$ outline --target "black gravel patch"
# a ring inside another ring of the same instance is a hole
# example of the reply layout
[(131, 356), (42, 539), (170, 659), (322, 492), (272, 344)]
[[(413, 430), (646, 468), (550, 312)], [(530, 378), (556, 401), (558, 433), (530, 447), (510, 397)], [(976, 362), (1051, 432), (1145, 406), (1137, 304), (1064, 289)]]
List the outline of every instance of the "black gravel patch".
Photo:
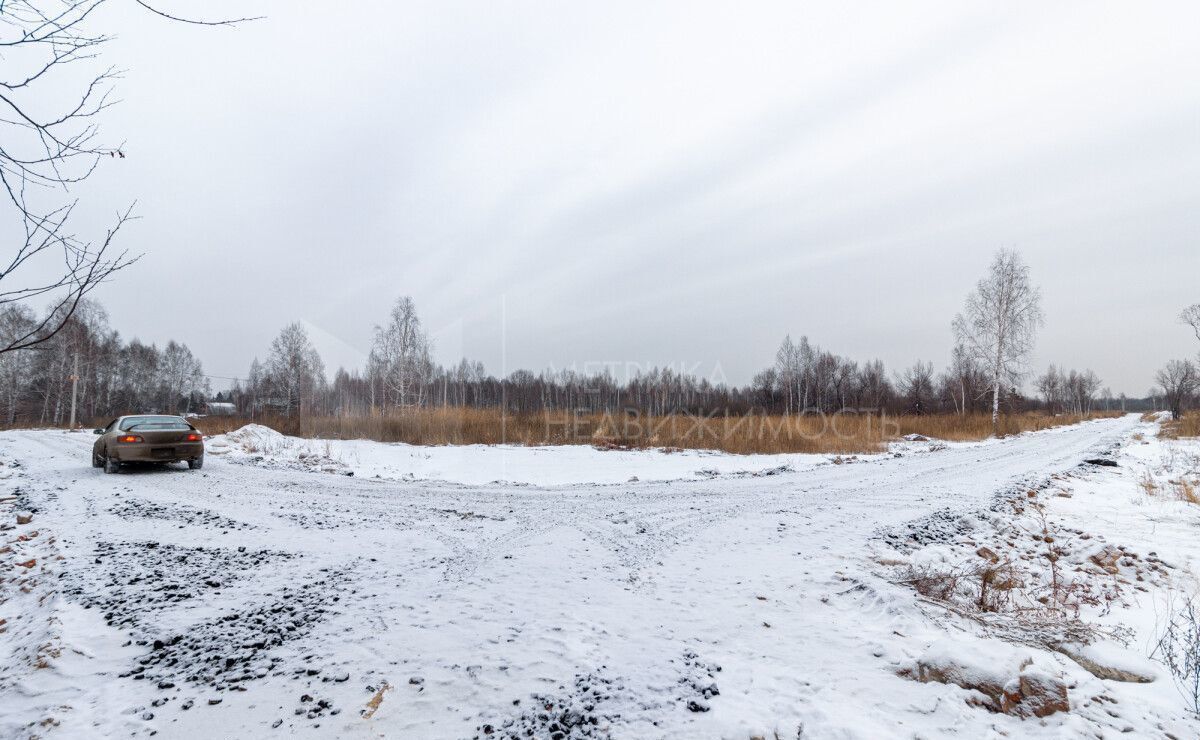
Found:
[(906, 523), (878, 531), (874, 536), (898, 551), (908, 553), (932, 544), (947, 544), (957, 542), (975, 528), (977, 523), (973, 517), (960, 511), (945, 508)]
[(604, 739), (613, 738), (611, 723), (619, 720), (622, 715), (604, 706), (611, 703), (615, 695), (627, 693), (623, 683), (605, 676), (602, 671), (576, 675), (572, 686), (560, 685), (555, 695), (534, 694), (526, 701), (514, 700), (515, 714), (499, 721), (483, 723), (476, 728), (476, 740), (487, 738), (502, 738), (506, 740), (523, 740), (527, 738), (548, 738), (552, 740), (563, 740), (567, 738), (589, 738)]
[[(633, 705), (649, 711), (660, 712), (664, 707), (660, 702), (645, 699), (652, 692), (631, 690), (622, 679), (607, 677), (607, 668), (603, 667), (587, 674), (577, 674), (572, 685), (561, 684), (554, 694), (534, 694), (527, 700), (513, 700), (514, 714), (500, 720), (483, 722), (476, 729), (475, 740), (498, 738), (505, 740), (523, 740), (530, 738), (561, 740), (584, 738), (603, 740), (629, 734), (613, 727), (625, 721), (617, 707)], [(680, 664), (677, 693), (673, 698), (673, 705), (689, 712), (708, 712), (712, 699), (720, 694), (713, 675), (722, 670), (718, 664), (705, 662), (690, 650), (684, 653)]]
[(282, 506), (280, 511), (272, 512), (272, 516), (292, 523), (306, 529), (329, 531), (338, 529), (360, 527), (363, 523), (363, 513), (350, 507), (345, 506), (329, 505), (317, 513), (313, 513), (308, 507), (298, 507), (294, 510), (284, 510)]
[[(108, 626), (128, 630), (129, 643), (147, 650), (119, 677), (150, 682), (162, 693), (152, 706), (159, 707), (173, 699), (186, 699), (176, 705), (183, 712), (200, 703), (219, 704), (222, 692), (243, 691), (249, 682), (270, 677), (293, 679), (309, 685), (313, 680), (336, 683), (349, 680), (349, 673), (330, 671), (318, 656), (280, 648), (309, 637), (318, 625), (338, 612), (350, 567), (297, 574), (284, 586), (253, 596), (245, 606), (246, 594), (239, 591), (239, 605), (224, 611), (213, 610), (226, 586), (250, 579), (258, 568), (272, 569), (301, 556), (281, 551), (182, 546), (153, 542), (99, 542), (94, 549), (95, 566), (89, 579), (72, 573), (63, 577), (63, 594), (86, 608), (100, 609)], [(305, 701), (298, 690), (297, 719), (312, 721), (341, 713), (326, 697)], [(194, 606), (203, 605), (213, 616), (189, 624), (183, 620)]]
[(1029, 491), (1041, 491), (1051, 486), (1054, 481), (1054, 476), (1026, 478), (995, 492), (986, 508), (968, 510), (946, 507), (901, 524), (878, 529), (871, 538), (880, 541), (903, 553), (909, 553), (932, 544), (953, 544), (970, 534), (983, 520), (1011, 511), (1013, 501), (1025, 497)]
[(73, 570), (65, 571), (63, 594), (89, 609), (102, 609), (107, 625), (119, 628), (137, 627), (156, 618), (157, 613), (178, 603), (206, 596), (244, 578), (251, 570), (298, 557), (288, 552), (207, 547), (185, 547), (155, 542), (98, 542), (94, 552), (94, 562), (103, 575), (97, 579), (86, 579)]
[(703, 661), (690, 649), (683, 654), (683, 671), (678, 681), (682, 692), (676, 697), (677, 701), (684, 704), (690, 712), (708, 712), (710, 707), (709, 701), (720, 694), (714, 675), (722, 670), (719, 664)]
[(254, 525), (218, 515), (209, 510), (178, 504), (159, 504), (143, 499), (131, 499), (109, 508), (109, 512), (126, 519), (150, 519), (181, 522), (180, 526), (192, 525), (219, 530), (223, 532), (248, 529), (257, 529)]
[(36, 504), (30, 494), (29, 490), (23, 486), (17, 486), (9, 493), (16, 498), (12, 503), (14, 510), (19, 511), (28, 511), (36, 515), (41, 512), (41, 508)]
[(309, 635), (316, 625), (335, 612), (344, 573), (323, 573), (321, 577), (296, 587), (286, 587), (266, 596), (270, 601), (265, 604), (229, 612), (219, 617), (192, 625), (185, 632), (166, 639), (156, 639), (148, 645), (150, 652), (138, 659), (138, 666), (126, 674), (136, 679), (156, 681), (160, 687), (180, 681), (211, 688), (216, 691), (240, 690), (243, 683), (273, 675), (290, 675), (297, 678), (320, 675), (321, 667), (311, 662), (314, 656), (305, 656), (302, 664), (285, 670), (283, 657), (272, 653), (283, 645)]

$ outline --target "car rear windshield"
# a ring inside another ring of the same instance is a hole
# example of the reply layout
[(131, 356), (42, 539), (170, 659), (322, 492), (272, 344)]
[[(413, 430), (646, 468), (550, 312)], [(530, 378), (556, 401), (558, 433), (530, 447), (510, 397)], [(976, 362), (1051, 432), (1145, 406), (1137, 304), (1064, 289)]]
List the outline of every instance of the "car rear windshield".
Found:
[(143, 430), (188, 430), (192, 427), (179, 417), (163, 416), (141, 416), (125, 418), (119, 425), (119, 430), (128, 431), (135, 428)]

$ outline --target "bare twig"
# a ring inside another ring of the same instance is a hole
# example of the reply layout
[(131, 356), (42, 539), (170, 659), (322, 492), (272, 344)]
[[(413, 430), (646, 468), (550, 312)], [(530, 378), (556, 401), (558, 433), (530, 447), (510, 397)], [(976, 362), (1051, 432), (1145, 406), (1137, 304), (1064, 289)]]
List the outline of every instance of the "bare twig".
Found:
[[(116, 103), (113, 86), (121, 72), (112, 68), (100, 70), (81, 84), (74, 95), (56, 102), (44, 90), (56, 70), (97, 58), (111, 36), (88, 29), (98, 9), (111, 0), (5, 0), (0, 3), (0, 48), (5, 58), (4, 70), (0, 70), (0, 182), (7, 197), (5, 204), (16, 212), (20, 224), (17, 250), (0, 268), (0, 306), (48, 296), (53, 300), (48, 314), (29, 331), (0, 343), (0, 353), (33, 347), (53, 337), (66, 325), (86, 295), (138, 258), (113, 247), (115, 236), (132, 216), (131, 208), (119, 214), (102, 239), (95, 243), (77, 238), (67, 229), (77, 201), (56, 196), (91, 176), (104, 158), (125, 158), (123, 147), (102, 143), (99, 134), (99, 114)], [(157, 16), (176, 22), (208, 26), (233, 26), (255, 18), (204, 20), (178, 16), (143, 0), (133, 2)], [(54, 277), (29, 283), (20, 279), (22, 269), (54, 253), (62, 261)]]

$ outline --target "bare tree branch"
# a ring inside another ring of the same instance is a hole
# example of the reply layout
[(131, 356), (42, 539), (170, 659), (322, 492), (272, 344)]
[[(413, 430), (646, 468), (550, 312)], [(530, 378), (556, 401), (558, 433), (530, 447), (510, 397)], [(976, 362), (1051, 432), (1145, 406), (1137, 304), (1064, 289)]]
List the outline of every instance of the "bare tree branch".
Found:
[(213, 26), (231, 26), (239, 23), (260, 20), (264, 17), (262, 16), (210, 21), (184, 18), (167, 13), (141, 0), (133, 0), (139, 5), (153, 13), (162, 17), (173, 21), (196, 25)]
[[(71, 235), (68, 224), (78, 201), (61, 195), (92, 175), (104, 158), (125, 158), (124, 148), (100, 141), (99, 114), (116, 103), (113, 86), (121, 73), (111, 67), (90, 75), (67, 100), (56, 100), (43, 89), (51, 84), (61, 85), (54, 72), (98, 57), (111, 36), (88, 30), (97, 10), (112, 0), (0, 0), (0, 50), (4, 55), (4, 69), (0, 71), (0, 181), (8, 198), (0, 201), (18, 215), (18, 246), (11, 257), (0, 260), (0, 306), (51, 296), (51, 311), (28, 332), (0, 344), (0, 353), (32, 347), (51, 338), (64, 327), (87, 294), (138, 259), (112, 246), (116, 235), (132, 216), (132, 207), (119, 214), (98, 244)], [(256, 18), (200, 20), (181, 17), (143, 0), (132, 1), (154, 15), (176, 22), (207, 26), (233, 26)], [(55, 276), (21, 284), (19, 272), (55, 253), (62, 259)]]
[(1193, 330), (1198, 340), (1200, 340), (1200, 303), (1196, 303), (1186, 308), (1181, 312), (1180, 319), (1183, 323), (1188, 324)]

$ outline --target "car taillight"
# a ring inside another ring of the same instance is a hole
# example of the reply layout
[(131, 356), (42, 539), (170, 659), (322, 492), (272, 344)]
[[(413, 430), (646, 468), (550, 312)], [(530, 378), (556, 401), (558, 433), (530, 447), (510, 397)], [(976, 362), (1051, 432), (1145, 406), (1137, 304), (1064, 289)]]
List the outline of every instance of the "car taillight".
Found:
[(202, 435), (195, 433), (191, 433), (186, 436), (186, 441), (191, 442), (198, 442), (202, 440)]
[(134, 443), (143, 442), (143, 437), (136, 435), (123, 435), (118, 438), (118, 442), (123, 443)]

